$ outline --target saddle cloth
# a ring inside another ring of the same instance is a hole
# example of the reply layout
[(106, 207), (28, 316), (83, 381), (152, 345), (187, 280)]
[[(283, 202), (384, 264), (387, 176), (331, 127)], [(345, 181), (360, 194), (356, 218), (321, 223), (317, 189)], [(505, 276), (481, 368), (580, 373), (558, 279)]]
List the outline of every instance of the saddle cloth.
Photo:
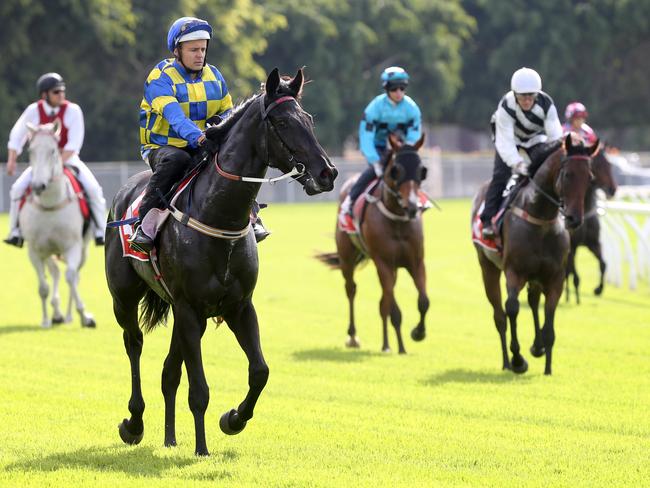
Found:
[[(125, 223), (118, 227), (119, 236), (122, 248), (123, 256), (145, 262), (149, 261), (149, 255), (135, 250), (130, 245), (129, 240), (134, 232), (133, 224)], [(142, 221), (143, 230), (155, 239), (158, 233), (162, 228), (171, 212), (167, 209), (162, 210), (154, 208), (146, 215)], [(124, 213), (121, 217), (122, 221), (131, 221), (135, 218), (139, 218), (139, 208), (146, 191), (146, 187), (138, 195), (133, 202), (129, 205)], [(181, 182), (176, 189), (172, 198), (171, 203), (173, 205), (183, 191), (187, 188), (198, 173), (198, 171), (194, 171), (183, 180)]]
[[(487, 240), (483, 239), (482, 234), (483, 225), (480, 217), (485, 205), (485, 199), (481, 203), (472, 223), (471, 229), (471, 233), (472, 241), (477, 244), (488, 250), (494, 251), (501, 252), (496, 243), (495, 240)], [(493, 226), (496, 219), (494, 216), (493, 221)], [(499, 214), (503, 213), (500, 210)]]
[[(341, 211), (341, 207), (339, 204), (338, 215), (338, 228), (343, 231), (349, 234), (359, 234), (365, 213), (365, 210), (368, 204), (368, 196), (372, 194), (379, 181), (376, 179), (371, 182), (356, 200), (353, 205), (353, 227), (346, 226), (345, 223), (346, 220)], [(429, 209), (433, 206), (428, 196), (423, 190), (419, 190), (418, 195), (418, 208), (421, 213)]]

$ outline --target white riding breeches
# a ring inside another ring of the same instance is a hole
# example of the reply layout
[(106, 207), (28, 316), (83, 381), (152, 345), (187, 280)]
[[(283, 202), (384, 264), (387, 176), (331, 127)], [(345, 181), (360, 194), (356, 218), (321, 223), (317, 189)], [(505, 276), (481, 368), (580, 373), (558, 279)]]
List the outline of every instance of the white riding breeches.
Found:
[[(93, 174), (83, 162), (75, 155), (68, 160), (67, 165), (74, 167), (78, 170), (77, 176), (88, 196), (93, 226), (96, 237), (104, 236), (105, 230), (106, 211), (105, 202), (103, 195), (103, 191)], [(27, 190), (31, 182), (32, 172), (31, 166), (24, 171), (14, 183), (11, 188), (10, 193), (11, 202), (10, 207), (10, 230), (13, 234), (18, 233), (18, 203)]]

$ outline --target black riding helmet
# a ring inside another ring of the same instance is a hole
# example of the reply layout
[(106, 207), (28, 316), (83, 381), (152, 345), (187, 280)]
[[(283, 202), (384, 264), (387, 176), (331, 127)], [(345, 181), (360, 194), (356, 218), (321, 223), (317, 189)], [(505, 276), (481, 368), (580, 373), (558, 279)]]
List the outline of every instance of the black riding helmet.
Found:
[(59, 74), (54, 72), (50, 72), (42, 75), (37, 81), (37, 89), (40, 96), (43, 92), (47, 92), (55, 88), (61, 87), (65, 87), (65, 83), (63, 79)]

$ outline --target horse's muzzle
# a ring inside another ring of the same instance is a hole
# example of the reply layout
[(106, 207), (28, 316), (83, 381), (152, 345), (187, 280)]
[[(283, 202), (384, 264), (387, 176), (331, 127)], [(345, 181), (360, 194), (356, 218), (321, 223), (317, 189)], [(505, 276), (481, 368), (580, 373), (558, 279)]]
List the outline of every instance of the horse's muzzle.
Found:
[(315, 195), (324, 192), (331, 191), (334, 187), (334, 181), (338, 175), (338, 171), (334, 165), (329, 162), (329, 160), (325, 159), (326, 166), (316, 175), (315, 175), (308, 171), (307, 174), (299, 179), (308, 195)]

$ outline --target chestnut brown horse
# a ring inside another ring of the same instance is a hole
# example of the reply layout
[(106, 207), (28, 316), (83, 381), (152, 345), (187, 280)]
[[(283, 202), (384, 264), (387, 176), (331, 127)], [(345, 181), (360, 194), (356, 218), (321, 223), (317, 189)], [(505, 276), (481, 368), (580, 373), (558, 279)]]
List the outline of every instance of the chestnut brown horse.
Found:
[(570, 232), (570, 250), (568, 258), (566, 273), (566, 301), (570, 301), (570, 278), (573, 277), (576, 303), (580, 303), (579, 287), (580, 279), (575, 266), (575, 257), (578, 246), (586, 246), (599, 262), (600, 278), (599, 284), (594, 290), (594, 294), (598, 296), (602, 294), (604, 287), (604, 277), (606, 269), (606, 263), (603, 259), (600, 240), (600, 224), (597, 206), (597, 199), (596, 190), (600, 189), (604, 191), (608, 198), (613, 197), (617, 189), (617, 185), (612, 172), (612, 166), (605, 154), (605, 148), (602, 143), (599, 149), (592, 159), (592, 170), (594, 178), (587, 192), (585, 204), (585, 214), (583, 224)]
[[(494, 322), (500, 337), (503, 360), (503, 369), (511, 369), (516, 373), (525, 373), (529, 367), (521, 352), (517, 336), (518, 296), (524, 285), (528, 283), (528, 301), (532, 311), (535, 324), (535, 337), (531, 352), (536, 357), (546, 356), (545, 374), (551, 375), (552, 352), (555, 339), (554, 324), (555, 311), (562, 292), (570, 241), (566, 228), (577, 228), (583, 221), (585, 196), (591, 181), (591, 157), (599, 144), (589, 147), (573, 144), (571, 136), (567, 136), (564, 146), (551, 154), (515, 198), (505, 215), (502, 233), (502, 257), (500, 261), (487, 253), (496, 253), (475, 244), (487, 297), (493, 308)], [(474, 199), (472, 210), (472, 223), (485, 194), (487, 185), (483, 185)], [(539, 327), (538, 308), (542, 292), (545, 297), (545, 317), (543, 329)], [(504, 311), (501, 300), (500, 276), (503, 270), (506, 278), (507, 298)], [(512, 362), (509, 360), (506, 344), (507, 317), (510, 321)], [(559, 217), (561, 209), (564, 215), (564, 225)]]
[[(424, 141), (424, 135), (414, 146), (402, 145), (391, 135), (389, 139), (392, 147), (381, 158), (384, 169), (383, 178), (367, 198), (368, 202), (359, 237), (355, 243), (349, 234), (337, 227), (336, 236), (337, 253), (319, 254), (319, 259), (334, 268), (341, 269), (345, 282), (345, 288), (349, 304), (349, 321), (347, 346), (358, 348), (360, 344), (356, 334), (354, 311), (354, 300), (357, 288), (354, 279), (354, 272), (357, 265), (368, 257), (374, 262), (382, 288), (380, 307), (383, 331), (382, 351), (390, 352), (387, 321), (389, 315), (397, 337), (399, 354), (406, 354), (401, 332), (402, 315), (394, 296), (398, 267), (406, 268), (414, 281), (418, 294), (419, 322), (410, 335), (416, 342), (425, 338), (425, 316), (430, 304), (426, 291), (426, 276), (424, 262), (424, 242), (421, 213), (418, 206), (418, 194), (421, 182), (426, 176), (426, 169), (423, 165), (418, 152)], [(340, 197), (342, 202), (357, 177), (352, 177), (343, 186)]]

